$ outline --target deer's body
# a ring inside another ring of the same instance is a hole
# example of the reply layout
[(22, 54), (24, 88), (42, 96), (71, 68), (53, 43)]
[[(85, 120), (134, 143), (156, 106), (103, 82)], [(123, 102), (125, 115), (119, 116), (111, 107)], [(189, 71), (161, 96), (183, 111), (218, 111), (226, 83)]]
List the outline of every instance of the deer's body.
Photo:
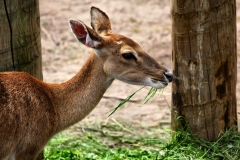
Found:
[(163, 67), (156, 62), (141, 49), (138, 44), (126, 37), (113, 34), (111, 30), (110, 22), (106, 14), (97, 8), (92, 7), (91, 13), (93, 30), (89, 28), (81, 22), (73, 20), (70, 21), (70, 25), (76, 38), (85, 45), (94, 49), (94, 51), (90, 56), (82, 68), (73, 78), (66, 82), (61, 84), (47, 84), (23, 72), (10, 72), (0, 73), (0, 160), (35, 160), (38, 154), (51, 137), (62, 130), (79, 121), (89, 114), (98, 103), (106, 90), (110, 86), (114, 79), (118, 79), (128, 83), (152, 86), (156, 88), (163, 88), (171, 81), (172, 75)]
[[(0, 104), (1, 108), (0, 115), (0, 125), (1, 123), (0, 132), (0, 159), (2, 159), (8, 155), (12, 150), (18, 151), (25, 150), (30, 152), (28, 153), (23, 153), (23, 157), (30, 160), (27, 156), (29, 153), (30, 157), (37, 150), (41, 150), (42, 148), (53, 135), (71, 125), (81, 120), (97, 105), (107, 88), (114, 79), (109, 79), (103, 71), (101, 61), (97, 55), (92, 54), (79, 73), (70, 80), (64, 83), (51, 85), (36, 79), (28, 74), (23, 72), (3, 73), (0, 74)], [(95, 78), (89, 76), (94, 74)]]

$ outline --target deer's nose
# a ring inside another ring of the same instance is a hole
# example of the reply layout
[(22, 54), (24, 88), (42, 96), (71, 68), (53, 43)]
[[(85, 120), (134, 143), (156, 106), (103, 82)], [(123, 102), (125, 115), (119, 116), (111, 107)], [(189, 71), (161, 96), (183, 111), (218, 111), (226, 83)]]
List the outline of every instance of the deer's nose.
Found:
[(172, 82), (173, 77), (172, 73), (168, 72), (169, 71), (164, 71), (163, 73), (166, 78), (167, 78), (169, 82)]

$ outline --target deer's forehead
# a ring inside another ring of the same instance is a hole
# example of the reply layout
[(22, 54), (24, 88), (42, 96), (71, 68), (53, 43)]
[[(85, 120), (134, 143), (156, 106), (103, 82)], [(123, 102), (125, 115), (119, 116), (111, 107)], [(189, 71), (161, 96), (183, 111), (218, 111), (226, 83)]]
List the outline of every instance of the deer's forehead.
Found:
[(126, 50), (134, 52), (141, 54), (144, 54), (144, 52), (141, 47), (140, 47), (138, 43), (137, 43), (131, 39), (121, 35), (117, 35), (113, 34), (114, 35), (103, 36), (105, 40), (105, 43), (111, 45), (116, 46), (114, 47), (118, 46), (121, 51), (126, 51)]
[(123, 45), (124, 44), (130, 46), (134, 48), (139, 47), (139, 46), (136, 42), (129, 38), (121, 35), (117, 35), (116, 40), (117, 41), (121, 41)]
[(131, 39), (124, 36), (119, 36), (117, 40), (119, 42), (121, 42), (122, 46), (122, 48), (130, 50), (134, 50), (134, 51), (139, 53), (143, 52), (142, 48), (140, 47), (138, 43), (137, 43)]

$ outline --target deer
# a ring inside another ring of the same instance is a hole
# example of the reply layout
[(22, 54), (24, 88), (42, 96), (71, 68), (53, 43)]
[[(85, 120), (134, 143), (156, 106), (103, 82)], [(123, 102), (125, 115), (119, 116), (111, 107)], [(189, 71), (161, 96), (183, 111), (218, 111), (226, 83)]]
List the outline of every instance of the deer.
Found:
[(72, 19), (68, 21), (73, 34), (79, 42), (88, 47), (92, 48), (92, 51), (85, 63), (77, 74), (68, 81), (58, 84), (50, 84), (37, 79), (27, 73), (14, 71), (10, 72), (4, 72), (0, 73), (0, 160), (34, 160), (50, 139), (56, 134), (74, 124), (80, 121), (92, 111), (98, 103), (107, 89), (115, 79), (131, 84), (149, 86), (159, 89), (166, 87), (172, 81), (173, 77), (170, 71), (165, 68), (145, 52), (143, 50), (138, 43), (125, 36), (113, 33), (108, 15), (97, 7), (92, 6), (90, 11), (91, 19), (91, 28), (86, 25), (81, 21)]

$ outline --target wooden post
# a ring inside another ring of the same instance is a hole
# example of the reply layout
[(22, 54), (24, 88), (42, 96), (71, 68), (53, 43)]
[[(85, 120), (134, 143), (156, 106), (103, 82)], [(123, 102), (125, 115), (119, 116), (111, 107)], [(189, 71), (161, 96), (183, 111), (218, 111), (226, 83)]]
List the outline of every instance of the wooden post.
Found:
[[(14, 70), (19, 71), (23, 71), (27, 72), (33, 76), (37, 78), (42, 80), (42, 73), (41, 50), (40, 23), (39, 4), (39, 0), (1, 0), (0, 3), (0, 72), (5, 71), (12, 71)], [(43, 153), (41, 153), (38, 158), (38, 160), (43, 159)]]
[[(41, 49), (40, 25), (39, 4), (38, 0), (5, 0), (9, 18), (9, 20), (6, 14), (6, 10), (4, 6), (4, 0), (0, 1), (1, 10), (0, 11), (0, 56), (0, 71), (13, 71), (13, 64), (12, 59), (14, 59), (14, 64), (17, 71), (24, 71), (29, 73), (37, 78), (42, 79)], [(13, 49), (13, 56), (12, 58), (11, 45)]]
[[(236, 92), (237, 61), (236, 46), (236, 0), (172, 0), (172, 25), (173, 73), (180, 79), (175, 79), (172, 84), (172, 125), (175, 130), (179, 125), (190, 127), (193, 134), (210, 141), (214, 141), (218, 139), (220, 134), (230, 128), (237, 129)], [(182, 117), (182, 121), (176, 121), (176, 117)]]

